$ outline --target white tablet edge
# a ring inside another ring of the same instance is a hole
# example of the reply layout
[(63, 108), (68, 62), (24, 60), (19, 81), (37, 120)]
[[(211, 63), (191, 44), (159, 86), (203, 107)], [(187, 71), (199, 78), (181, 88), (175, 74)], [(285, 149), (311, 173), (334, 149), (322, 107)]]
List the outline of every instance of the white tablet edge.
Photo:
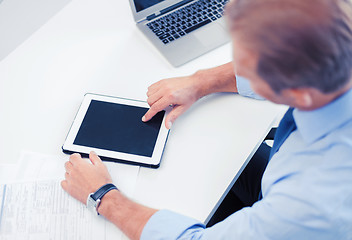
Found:
[(90, 151), (94, 151), (100, 156), (119, 160), (131, 162), (144, 165), (151, 165), (156, 166), (160, 164), (161, 158), (167, 138), (169, 130), (165, 126), (165, 118), (167, 115), (167, 110), (164, 116), (162, 122), (153, 152), (151, 157), (148, 157), (125, 153), (117, 152), (101, 149), (96, 148), (77, 145), (73, 144), (73, 143), (92, 100), (102, 101), (146, 108), (150, 108), (147, 102), (140, 101), (108, 96), (87, 93), (84, 98), (76, 116), (70, 129), (64, 144), (62, 148), (65, 151), (83, 153), (89, 154)]

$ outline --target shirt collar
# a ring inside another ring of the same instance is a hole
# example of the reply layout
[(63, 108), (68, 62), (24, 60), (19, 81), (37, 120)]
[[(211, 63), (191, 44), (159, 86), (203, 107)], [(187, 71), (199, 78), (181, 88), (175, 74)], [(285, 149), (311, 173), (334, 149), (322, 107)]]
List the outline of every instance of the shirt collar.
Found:
[(312, 143), (317, 140), (324, 136), (345, 123), (352, 120), (352, 88), (345, 93), (341, 96), (328, 104), (322, 107), (315, 110), (309, 111), (303, 111), (298, 109), (294, 109), (293, 114), (294, 119), (297, 126), (297, 130), (301, 133), (304, 141), (308, 143)]

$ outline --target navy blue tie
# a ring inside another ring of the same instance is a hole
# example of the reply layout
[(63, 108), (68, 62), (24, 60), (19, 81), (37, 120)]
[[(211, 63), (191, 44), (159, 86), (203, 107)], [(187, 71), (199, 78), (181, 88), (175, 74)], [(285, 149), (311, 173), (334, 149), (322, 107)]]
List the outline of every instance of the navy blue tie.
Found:
[(270, 154), (269, 161), (275, 153), (276, 153), (287, 138), (296, 128), (296, 125), (294, 121), (292, 111), (293, 113), (294, 108), (289, 108), (280, 122), (275, 134), (274, 139), (273, 147), (271, 149)]
[[(289, 108), (280, 122), (275, 134), (274, 139), (273, 147), (272, 147), (270, 152), (269, 161), (275, 153), (276, 153), (287, 138), (296, 128), (296, 125), (294, 121), (292, 111), (293, 113), (294, 108)], [(262, 200), (262, 191), (260, 191), (259, 195), (258, 200)]]

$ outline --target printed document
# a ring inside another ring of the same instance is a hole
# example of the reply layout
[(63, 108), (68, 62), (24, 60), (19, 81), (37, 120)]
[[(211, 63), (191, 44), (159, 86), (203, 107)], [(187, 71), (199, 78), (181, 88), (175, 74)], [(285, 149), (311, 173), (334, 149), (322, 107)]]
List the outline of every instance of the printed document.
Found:
[[(7, 184), (0, 184), (0, 240), (17, 240), (21, 239), (36, 240), (80, 240), (101, 239), (105, 240), (114, 239), (127, 239), (125, 235), (116, 227), (102, 216), (98, 216), (94, 213), (88, 210), (86, 206), (72, 197), (62, 189), (60, 183), (64, 175), (64, 162), (68, 160), (68, 156), (54, 156), (37, 153), (25, 152), (22, 155), (17, 169), (16, 180), (22, 182), (18, 182)], [(113, 181), (122, 192), (129, 197), (133, 197), (133, 193), (138, 175), (139, 167), (113, 163), (105, 163), (113, 179)]]

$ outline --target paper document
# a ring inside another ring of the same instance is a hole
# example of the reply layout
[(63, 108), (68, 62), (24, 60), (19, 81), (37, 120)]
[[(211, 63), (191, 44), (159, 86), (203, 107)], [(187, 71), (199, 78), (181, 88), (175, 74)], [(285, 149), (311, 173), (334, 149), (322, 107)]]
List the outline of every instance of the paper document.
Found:
[[(120, 230), (101, 216), (97, 216), (88, 210), (85, 205), (73, 198), (62, 189), (60, 183), (64, 178), (64, 163), (70, 158), (65, 155), (57, 156), (31, 152), (23, 152), (15, 174), (15, 180), (22, 182), (7, 184), (0, 184), (0, 240), (17, 240), (22, 239), (45, 240), (50, 239), (54, 240), (97, 239), (117, 239), (127, 239)], [(119, 188), (119, 190), (129, 197), (133, 197), (133, 194), (140, 167), (110, 162), (105, 162), (115, 185)]]
[(2, 183), (6, 183), (13, 182), (16, 174), (17, 169), (17, 165), (15, 164), (0, 164), (0, 184)]
[[(101, 239), (107, 239), (106, 225), (110, 223), (100, 216), (96, 216), (91, 212), (84, 205), (67, 194), (61, 187), (59, 181), (39, 181), (41, 182), (7, 184), (0, 187), (1, 210), (0, 217), (0, 239), (5, 240), (32, 239), (55, 239), (59, 240), (78, 239), (92, 240)], [(114, 239), (121, 239), (122, 234), (121, 232), (114, 235)]]

